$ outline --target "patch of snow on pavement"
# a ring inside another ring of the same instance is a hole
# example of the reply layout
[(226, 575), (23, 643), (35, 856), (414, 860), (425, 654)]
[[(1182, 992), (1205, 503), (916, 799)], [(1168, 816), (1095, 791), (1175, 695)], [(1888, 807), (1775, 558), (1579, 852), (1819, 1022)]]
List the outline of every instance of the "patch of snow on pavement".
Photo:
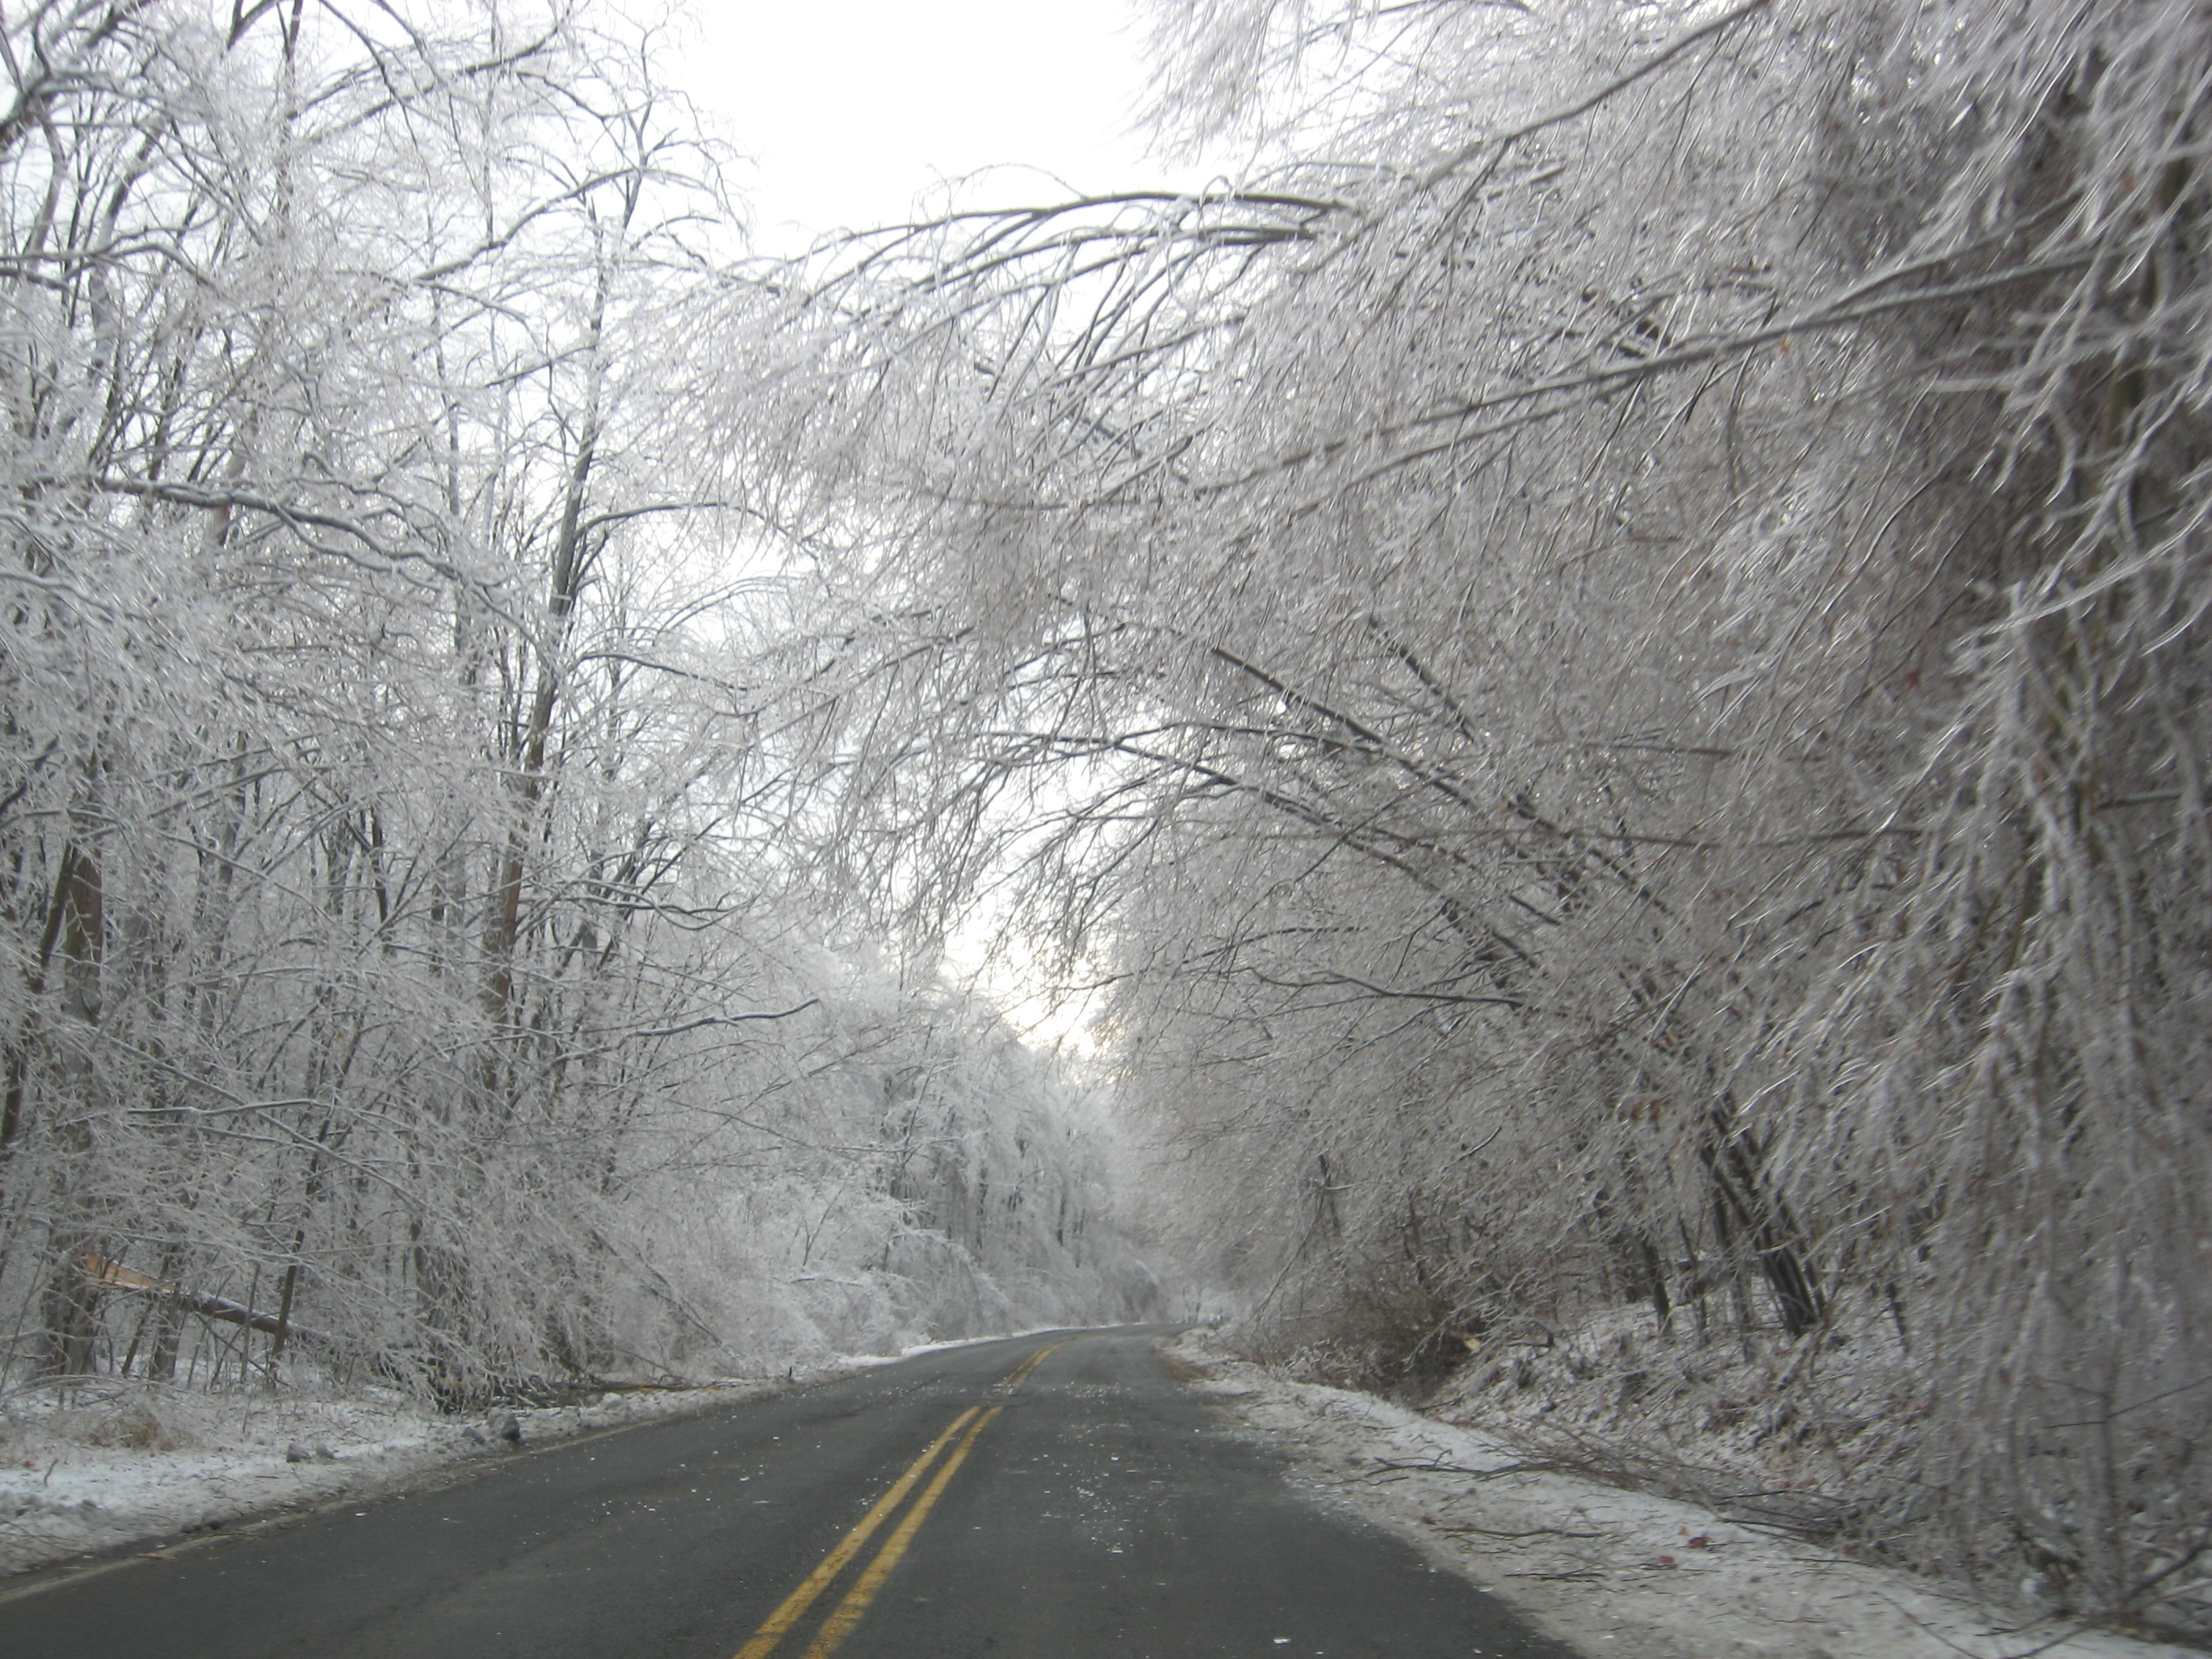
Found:
[(930, 1341), (904, 1346), (895, 1354), (841, 1355), (836, 1364), (856, 1370), (886, 1366), (922, 1355), (1032, 1336), (1060, 1334), (1073, 1328), (1062, 1324), (1035, 1327), (997, 1334)]
[(2011, 1630), (1994, 1628), (1972, 1605), (1906, 1573), (1857, 1563), (1784, 1534), (1738, 1524), (1695, 1504), (1619, 1489), (1571, 1474), (1525, 1468), (1503, 1443), (1363, 1394), (1284, 1380), (1227, 1353), (1204, 1331), (1192, 1330), (1164, 1349), (1170, 1358), (1200, 1374), (1190, 1386), (1230, 1411), (1249, 1431), (1290, 1454), (1306, 1478), (1362, 1515), (1414, 1543), (1436, 1564), (1466, 1577), (1559, 1639), (1602, 1659), (2192, 1659), (2185, 1650), (2047, 1623)]

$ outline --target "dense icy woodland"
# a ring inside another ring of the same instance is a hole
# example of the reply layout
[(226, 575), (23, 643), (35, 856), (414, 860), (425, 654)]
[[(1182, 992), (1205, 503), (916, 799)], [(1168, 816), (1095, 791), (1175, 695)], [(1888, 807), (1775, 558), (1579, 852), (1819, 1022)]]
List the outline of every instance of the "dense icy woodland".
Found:
[(739, 331), (769, 290), (745, 275), (716, 149), (653, 78), (655, 34), (568, 8), (243, 3), (63, 1), (9, 9), (0, 131), (0, 1338), (13, 1383), (99, 1371), (207, 1387), (384, 1382), (460, 1402), (587, 1380), (748, 1370), (933, 1336), (1144, 1311), (1151, 1286), (1104, 1213), (1101, 1109), (982, 1006), (833, 900), (817, 854), (836, 818), (840, 758), (818, 720), (842, 627), (815, 602), (798, 615), (738, 461)]
[[(982, 212), (828, 252), (750, 438), (760, 457), (802, 456), (826, 574), (881, 614), (879, 699), (855, 723), (857, 861), (893, 900), (945, 870), (1014, 868), (1035, 939), (1104, 995), (1121, 1089), (1158, 1136), (1187, 1250), (1249, 1304), (1255, 1344), (1335, 1372), (1417, 1387), (1474, 1353), (1510, 1367), (1606, 1308), (1646, 1308), (1609, 1431), (1632, 1445), (1723, 1357), (1759, 1379), (1702, 1425), (1839, 1449), (1826, 1528), (2072, 1609), (2187, 1625), (2212, 1613), (2212, 909), (2207, 909), (2212, 572), (2212, 17), (2139, 0), (1734, 4), (1213, 0), (1164, 10), (1159, 115), (1170, 137), (1259, 159), (1217, 192)], [(1856, 1353), (1893, 1352), (1872, 1392)]]
[[(1158, 12), (1163, 140), (1237, 161), (1218, 189), (986, 208), (851, 238), (780, 270), (738, 258), (714, 146), (654, 81), (651, 33), (591, 12), (167, 3), (37, 6), (7, 22), (5, 331), (5, 1085), (0, 1277), (20, 1375), (110, 1368), (256, 1382), (289, 1364), (456, 1389), (1146, 1306), (1137, 1236), (1279, 1357), (1379, 1385), (1494, 1392), (1580, 1330), (1643, 1321), (1595, 1455), (1651, 1446), (1722, 1367), (1756, 1382), (1691, 1427), (1821, 1452), (1826, 1530), (2075, 1611), (2187, 1626), (2212, 1620), (2212, 915), (2206, 908), (2212, 18), (2182, 4), (1197, 0)], [(1006, 922), (1008, 960), (1092, 1000), (1096, 1068), (1146, 1158), (1116, 1215), (1104, 1111), (930, 965), (975, 907)]]

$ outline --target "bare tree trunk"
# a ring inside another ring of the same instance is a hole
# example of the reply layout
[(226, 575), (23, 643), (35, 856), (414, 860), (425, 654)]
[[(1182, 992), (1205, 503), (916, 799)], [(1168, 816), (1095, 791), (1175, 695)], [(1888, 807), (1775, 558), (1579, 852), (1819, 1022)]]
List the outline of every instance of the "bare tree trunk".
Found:
[[(100, 869), (84, 844), (74, 842), (63, 855), (46, 934), (58, 934), (63, 979), (62, 1028), (56, 1066), (62, 1110), (76, 1109), (77, 1116), (65, 1119), (57, 1136), (66, 1159), (88, 1164), (98, 1139), (91, 1121), (98, 1085), (88, 1044), (100, 1014), (100, 981), (104, 936)], [(93, 1369), (100, 1291), (83, 1273), (84, 1258), (104, 1244), (80, 1200), (64, 1193), (63, 1218), (51, 1241), (49, 1277), (40, 1301), (44, 1340), (40, 1374), (53, 1376), (86, 1375)]]

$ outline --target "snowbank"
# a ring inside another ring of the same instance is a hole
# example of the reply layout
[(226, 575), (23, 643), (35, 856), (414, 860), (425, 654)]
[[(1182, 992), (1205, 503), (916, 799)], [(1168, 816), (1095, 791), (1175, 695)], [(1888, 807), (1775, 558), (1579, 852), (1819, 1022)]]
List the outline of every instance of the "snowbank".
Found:
[(0, 1403), (0, 1576), (388, 1491), (462, 1464), (588, 1433), (767, 1396), (787, 1388), (819, 1383), (925, 1353), (1066, 1328), (1054, 1328), (915, 1345), (895, 1355), (848, 1355), (769, 1381), (725, 1379), (702, 1386), (605, 1393), (589, 1403), (560, 1407), (499, 1409), (457, 1418), (434, 1413), (392, 1389), (319, 1398), (289, 1393), (221, 1395), (104, 1377), (67, 1390), (28, 1389)]
[(582, 1405), (442, 1417), (390, 1390), (325, 1398), (252, 1394), (221, 1395), (102, 1378), (61, 1394), (46, 1389), (18, 1395), (0, 1406), (0, 1573), (12, 1573), (387, 1490), (451, 1466), (594, 1431), (770, 1395), (780, 1382), (726, 1382), (702, 1387), (609, 1393)]
[(1189, 1332), (1164, 1352), (1197, 1374), (1191, 1385), (1293, 1459), (1306, 1480), (1516, 1607), (1551, 1634), (1602, 1659), (2190, 1659), (2184, 1650), (2047, 1622), (2018, 1628), (1995, 1628), (1973, 1606), (1905, 1573), (1854, 1562), (1778, 1532), (1735, 1522), (1693, 1504), (1621, 1490), (1582, 1477), (1524, 1468), (1504, 1443), (1356, 1392), (1285, 1381), (1226, 1353), (1207, 1332)]

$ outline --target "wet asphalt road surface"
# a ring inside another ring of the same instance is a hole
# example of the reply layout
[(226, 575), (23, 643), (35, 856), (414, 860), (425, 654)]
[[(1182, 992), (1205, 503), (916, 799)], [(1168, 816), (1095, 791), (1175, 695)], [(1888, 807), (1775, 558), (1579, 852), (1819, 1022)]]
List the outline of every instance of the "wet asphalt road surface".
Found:
[(1155, 1350), (1163, 1330), (1133, 1328), (1008, 1340), (928, 1354), (831, 1384), (508, 1458), (442, 1487), (353, 1504), (0, 1600), (0, 1659), (1574, 1659), (1460, 1578), (1431, 1570), (1412, 1548), (1296, 1491), (1279, 1462), (1175, 1382)]

